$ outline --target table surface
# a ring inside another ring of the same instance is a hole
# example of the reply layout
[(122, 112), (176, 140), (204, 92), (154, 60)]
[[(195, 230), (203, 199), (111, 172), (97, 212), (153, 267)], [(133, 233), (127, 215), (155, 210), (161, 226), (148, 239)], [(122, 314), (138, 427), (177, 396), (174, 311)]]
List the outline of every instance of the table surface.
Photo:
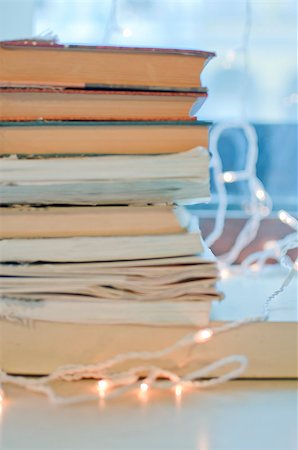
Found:
[(132, 449), (231, 450), (295, 450), (297, 446), (297, 401), (295, 381), (234, 381), (225, 385), (206, 391), (185, 393), (178, 404), (173, 394), (168, 392), (150, 392), (147, 398), (141, 400), (135, 393), (103, 403), (91, 402), (70, 406), (58, 406), (50, 404), (44, 396), (26, 391), (12, 386), (6, 388), (7, 396), (2, 404), (1, 427), (1, 449), (31, 449), (104, 449)]

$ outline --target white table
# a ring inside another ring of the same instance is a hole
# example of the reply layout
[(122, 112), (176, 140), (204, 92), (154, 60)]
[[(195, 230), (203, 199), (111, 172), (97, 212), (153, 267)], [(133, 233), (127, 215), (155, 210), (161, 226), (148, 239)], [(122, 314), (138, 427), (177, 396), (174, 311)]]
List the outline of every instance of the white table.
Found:
[(140, 400), (136, 394), (130, 394), (125, 398), (110, 400), (106, 404), (91, 402), (79, 405), (61, 407), (50, 405), (43, 395), (33, 394), (15, 387), (7, 388), (8, 397), (4, 402), (1, 420), (2, 429), (1, 440), (1, 449), (33, 450), (54, 449), (95, 449), (106, 450), (110, 449), (133, 450), (151, 449), (208, 450), (295, 450), (297, 446), (297, 410), (296, 383), (292, 381), (234, 381), (215, 389), (182, 395), (181, 403), (177, 404), (173, 393), (150, 392), (147, 402)]

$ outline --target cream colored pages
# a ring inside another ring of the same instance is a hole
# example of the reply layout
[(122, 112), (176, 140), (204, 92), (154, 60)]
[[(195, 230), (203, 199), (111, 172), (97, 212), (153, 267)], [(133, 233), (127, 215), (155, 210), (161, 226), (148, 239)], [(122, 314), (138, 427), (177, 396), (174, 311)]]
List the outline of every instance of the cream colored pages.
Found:
[[(16, 288), (18, 286), (33, 286), (38, 284), (42, 285), (51, 284), (54, 280), (58, 285), (67, 282), (75, 286), (79, 283), (94, 285), (99, 284), (114, 284), (120, 285), (124, 283), (128, 285), (132, 283), (137, 286), (140, 285), (145, 289), (147, 286), (151, 288), (176, 284), (182, 285), (184, 283), (198, 283), (202, 286), (209, 286), (216, 278), (217, 272), (215, 268), (208, 265), (204, 265), (197, 267), (188, 266), (185, 268), (167, 266), (169, 267), (131, 268), (119, 268), (102, 269), (92, 273), (91, 271), (67, 273), (62, 271), (58, 273), (60, 265), (58, 263), (57, 272), (50, 272), (43, 274), (36, 271), (38, 265), (13, 265), (6, 270), (6, 265), (0, 265), (0, 272), (3, 282), (0, 286), (11, 286)], [(31, 268), (32, 272), (25, 270)]]
[(65, 262), (102, 261), (145, 259), (160, 257), (181, 256), (193, 255), (199, 253), (203, 250), (199, 232), (191, 234), (152, 236), (112, 237), (94, 237), (35, 239), (9, 239), (0, 241), (0, 260), (7, 262), (27, 262), (42, 261)]
[(163, 283), (159, 278), (158, 283), (154, 283), (154, 280), (144, 278), (138, 279), (134, 277), (108, 276), (97, 276), (99, 277), (71, 278), (10, 278), (2, 278), (0, 291), (3, 296), (40, 299), (52, 293), (53, 300), (59, 300), (62, 295), (77, 295), (98, 298), (116, 300), (130, 300), (151, 301), (172, 300), (181, 301), (185, 299), (197, 301), (210, 298), (211, 299), (220, 298), (215, 286), (216, 279), (201, 280), (189, 281), (179, 282)]
[(21, 184), (17, 182), (5, 183), (0, 186), (1, 200), (2, 204), (28, 204), (49, 205), (53, 204), (62, 205), (68, 204), (73, 205), (107, 205), (114, 204), (125, 205), (170, 204), (176, 203), (182, 205), (191, 204), (195, 204), (208, 201), (210, 196), (209, 183), (209, 178), (202, 180), (187, 178), (168, 178), (151, 180), (147, 179), (131, 180), (122, 179), (111, 182), (107, 181), (83, 182), (63, 183), (65, 182), (42, 184), (31, 183)]
[(0, 319), (4, 319), (10, 321), (30, 322), (39, 321), (62, 323), (107, 325), (108, 324), (139, 324), (156, 326), (165, 325), (190, 325), (205, 326), (209, 323), (210, 302), (183, 302), (183, 303), (167, 301), (159, 302), (149, 302), (145, 303), (141, 301), (132, 302), (123, 300), (120, 304), (107, 300), (77, 299), (71, 299), (66, 296), (58, 302), (48, 301), (21, 300), (6, 298), (2, 298), (0, 304)]
[(196, 148), (179, 154), (160, 155), (134, 155), (81, 157), (64, 157), (33, 159), (22, 159), (4, 158), (0, 159), (1, 179), (2, 184), (12, 183), (23, 184), (29, 183), (42, 184), (65, 182), (66, 183), (92, 181), (114, 181), (124, 179), (134, 180), (147, 179), (174, 178), (174, 179), (187, 178), (205, 178), (209, 176), (209, 155), (207, 150), (201, 146)]
[(182, 264), (183, 260), (188, 261), (195, 261), (196, 257), (179, 257), (177, 258), (169, 258), (142, 260), (100, 262), (90, 263), (66, 263), (18, 264), (0, 264), (0, 272), (1, 276), (25, 277), (39, 277), (56, 278), (65, 277), (69, 278), (96, 277), (104, 275), (115, 275), (137, 277), (141, 277), (157, 283), (161, 280), (182, 280), (186, 278), (193, 277), (215, 278), (218, 274), (218, 270), (215, 264), (211, 262), (193, 263), (186, 263)]
[(209, 158), (208, 151), (200, 146), (192, 150), (178, 154), (148, 156), (144, 155), (102, 156), (93, 157), (28, 159), (1, 158), (0, 163), (1, 197), (2, 203), (9, 204), (17, 203), (58, 204), (131, 204), (162, 203), (188, 203), (206, 201), (209, 197)]
[(106, 261), (79, 263), (63, 263), (19, 264), (0, 264), (0, 271), (1, 275), (14, 276), (44, 276), (48, 277), (73, 276), (85, 276), (103, 274), (133, 274), (143, 276), (158, 276), (168, 274), (170, 269), (171, 273), (174, 271), (182, 272), (191, 270), (195, 270), (197, 274), (205, 274), (209, 277), (216, 276), (218, 271), (215, 264), (215, 260), (210, 251), (210, 256), (204, 252), (203, 254), (189, 256), (147, 259), (126, 261)]

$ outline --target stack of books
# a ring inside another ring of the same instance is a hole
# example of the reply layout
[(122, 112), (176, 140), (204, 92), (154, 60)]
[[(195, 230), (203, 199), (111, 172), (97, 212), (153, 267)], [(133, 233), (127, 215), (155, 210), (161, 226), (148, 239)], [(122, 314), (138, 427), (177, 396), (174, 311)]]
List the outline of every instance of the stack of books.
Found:
[[(194, 119), (207, 95), (206, 88), (200, 87), (200, 73), (213, 53), (192, 51), (133, 48), (66, 46), (46, 41), (11, 41), (0, 43), (0, 76), (1, 208), (0, 251), (1, 273), (1, 306), (0, 315), (5, 331), (2, 367), (9, 372), (46, 373), (61, 364), (92, 362), (81, 359), (79, 354), (69, 361), (67, 348), (72, 342), (63, 338), (64, 358), (56, 358), (50, 335), (43, 336), (36, 327), (32, 339), (40, 339), (42, 349), (26, 361), (24, 357), (11, 367), (12, 356), (6, 357), (5, 347), (19, 335), (24, 356), (32, 350), (21, 322), (61, 324), (66, 332), (77, 334), (80, 326), (102, 325), (101, 332), (108, 326), (125, 326), (127, 333), (133, 336), (133, 325), (159, 327), (208, 326), (211, 301), (221, 298), (216, 286), (217, 272), (215, 261), (203, 244), (197, 223), (183, 206), (209, 200), (208, 124)], [(85, 348), (90, 348), (90, 339), (83, 336)]]

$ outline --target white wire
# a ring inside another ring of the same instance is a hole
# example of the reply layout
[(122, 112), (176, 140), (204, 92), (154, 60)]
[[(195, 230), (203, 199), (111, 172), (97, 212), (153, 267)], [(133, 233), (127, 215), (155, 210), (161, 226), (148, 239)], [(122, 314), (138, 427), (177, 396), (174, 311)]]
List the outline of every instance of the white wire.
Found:
[[(242, 130), (247, 140), (247, 154), (245, 166), (241, 171), (232, 171), (233, 177), (232, 182), (247, 181), (249, 192), (248, 220), (236, 239), (230, 250), (225, 254), (219, 256), (219, 260), (226, 265), (230, 265), (235, 262), (242, 250), (255, 239), (257, 233), (262, 220), (269, 215), (272, 209), (272, 202), (270, 196), (266, 192), (262, 183), (258, 178), (256, 174), (256, 164), (258, 157), (258, 147), (257, 136), (254, 127), (246, 122), (231, 122), (219, 124), (212, 128), (210, 138), (211, 166), (218, 197), (218, 208), (216, 213), (214, 230), (206, 237), (206, 244), (210, 247), (220, 238), (223, 233), (224, 228), (228, 202), (228, 198), (222, 168), (222, 163), (218, 148), (219, 139), (225, 131), (237, 128)], [(260, 200), (257, 196), (260, 191), (264, 197)]]

